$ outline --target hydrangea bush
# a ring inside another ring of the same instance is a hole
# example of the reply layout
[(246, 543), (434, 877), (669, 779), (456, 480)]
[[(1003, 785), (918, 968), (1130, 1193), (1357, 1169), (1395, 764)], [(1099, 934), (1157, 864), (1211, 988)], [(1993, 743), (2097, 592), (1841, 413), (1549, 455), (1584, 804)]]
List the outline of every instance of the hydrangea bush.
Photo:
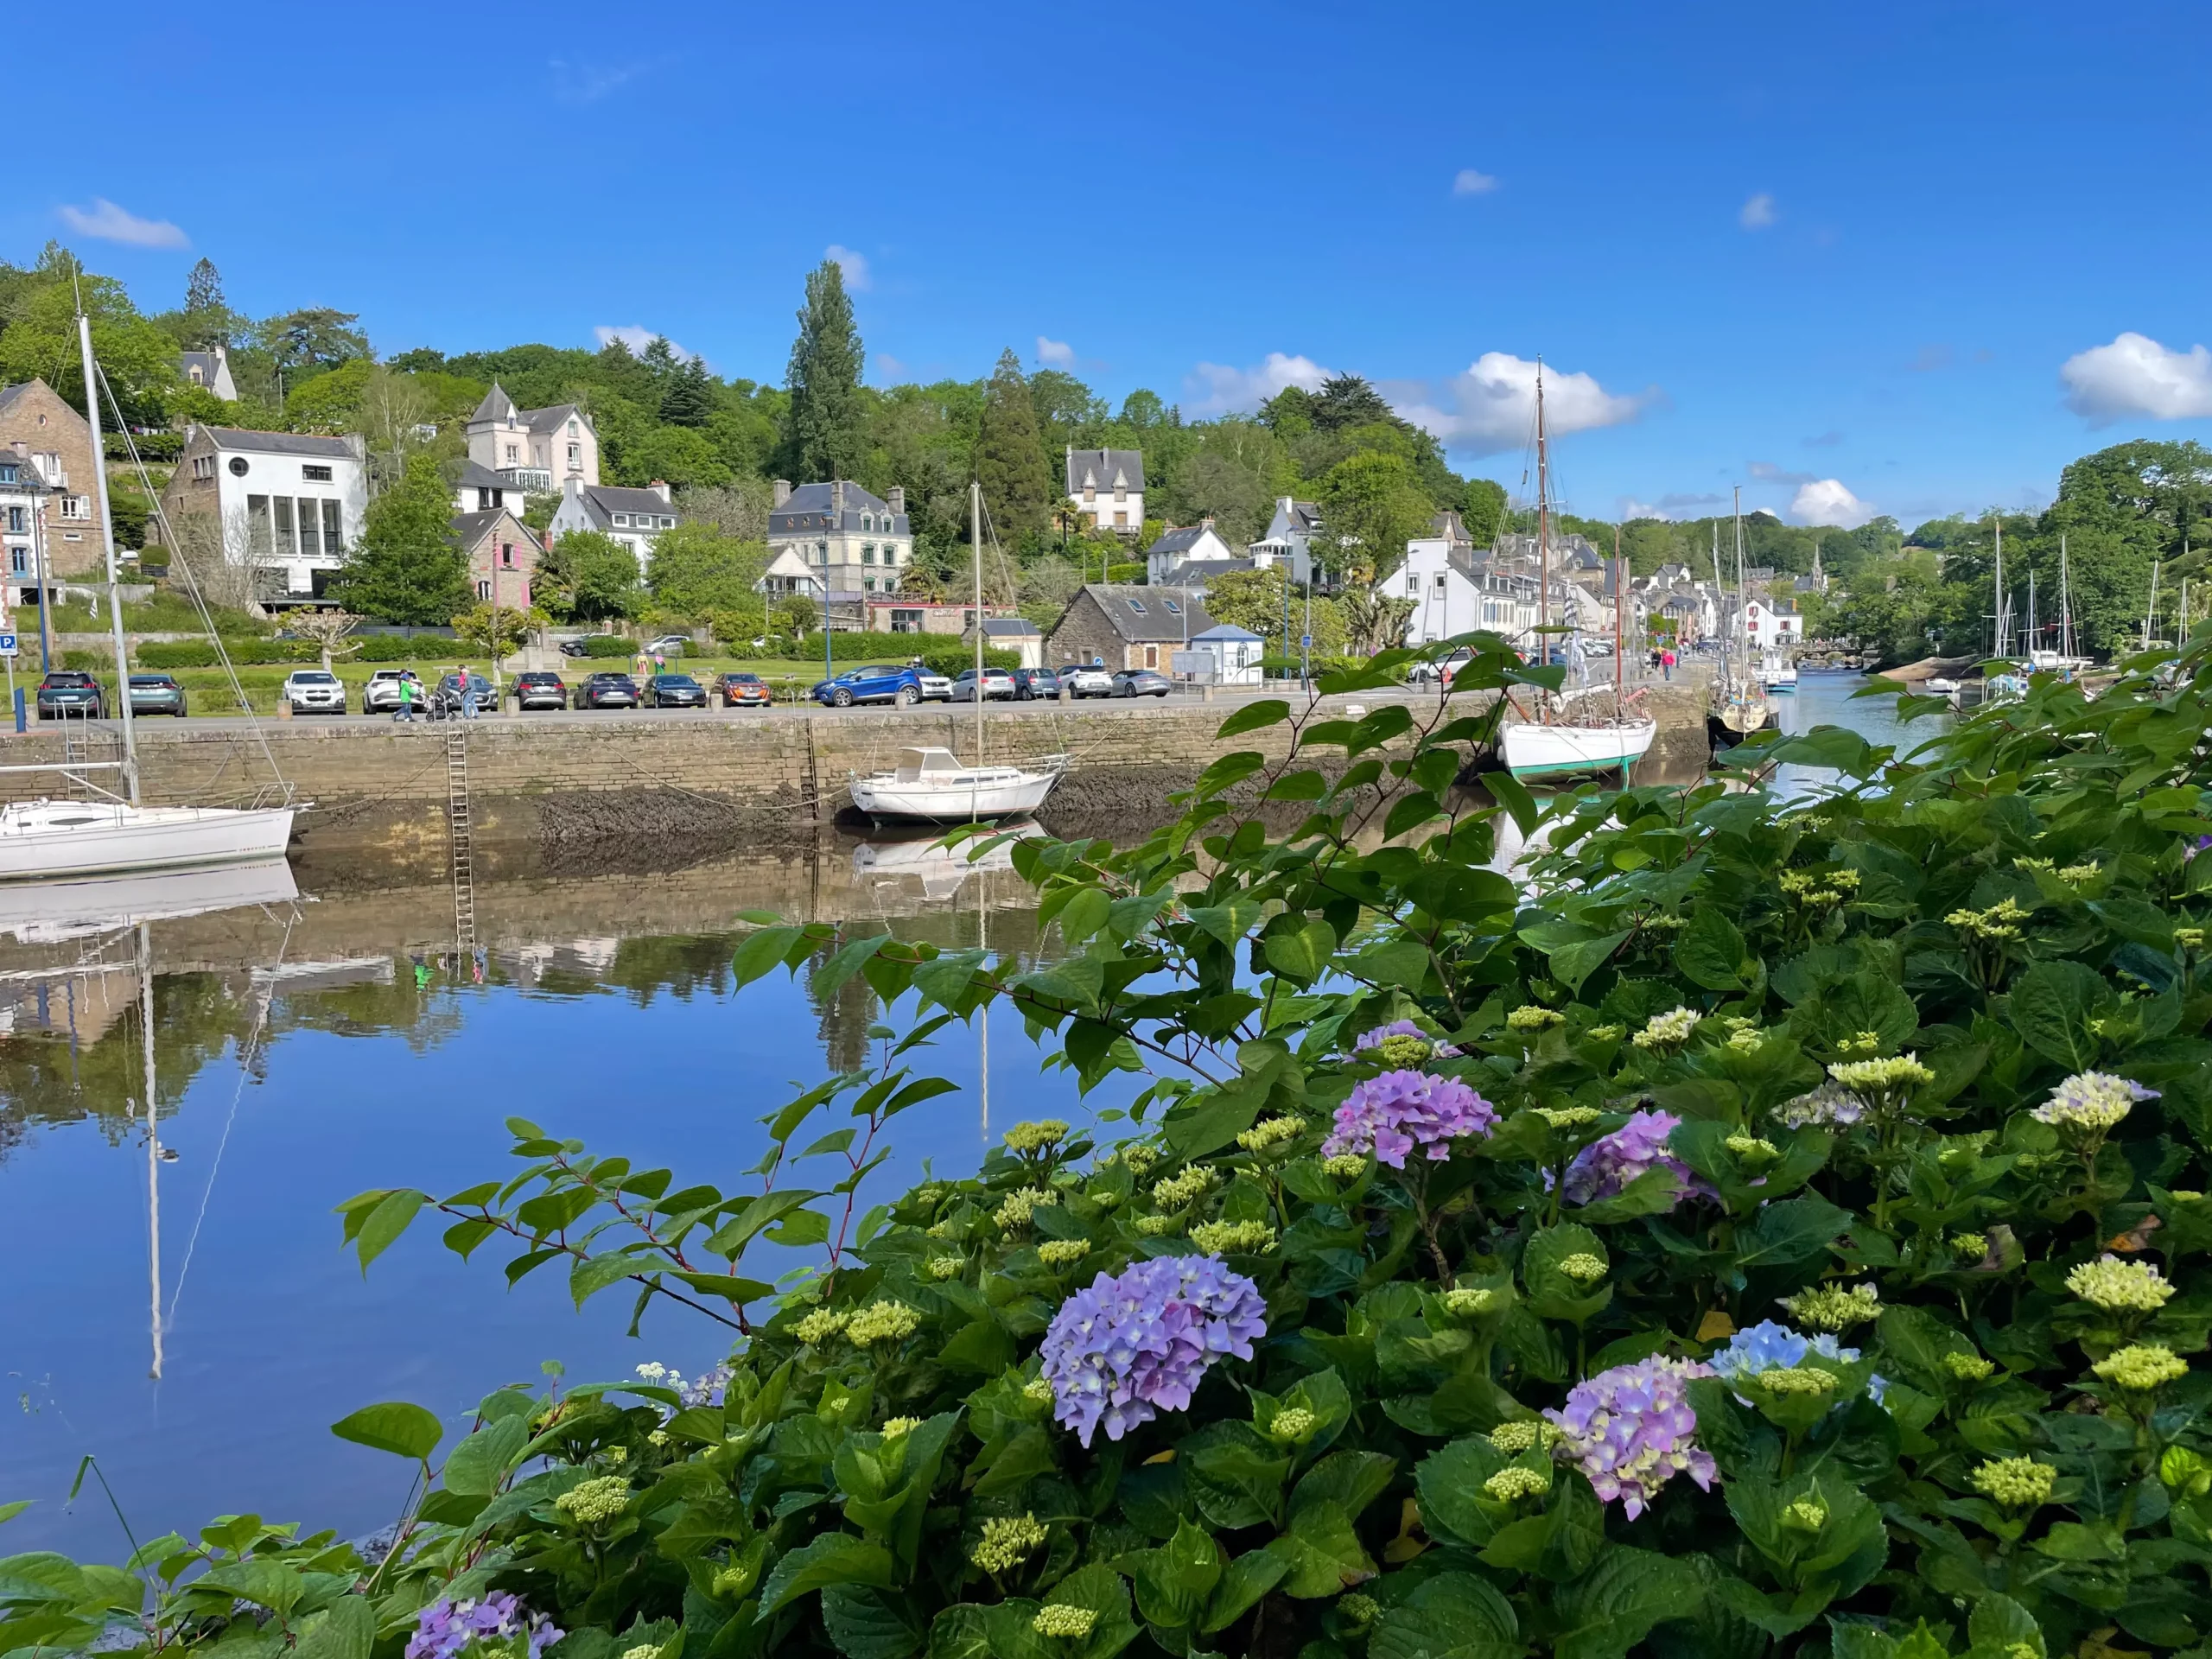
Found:
[[(1907, 757), (1832, 729), (1734, 751), (1738, 777), (1684, 790), (1584, 788), (1540, 804), (1505, 778), (1484, 799), (1453, 786), (1497, 706), (1466, 693), (1549, 678), (1480, 635), (1446, 695), (1351, 717), (1255, 703), (1224, 732), (1287, 725), (1290, 742), (1217, 762), (1173, 825), (1141, 844), (1016, 842), (1064, 954), (1044, 967), (761, 917), (737, 955), (740, 981), (818, 957), (817, 989), (860, 973), (908, 1027), (877, 1031), (877, 1059), (772, 1111), (771, 1154), (747, 1177), (695, 1185), (515, 1123), (517, 1171), (454, 1195), (370, 1192), (344, 1205), (344, 1235), (365, 1264), (432, 1215), (459, 1254), (503, 1253), (510, 1280), (557, 1269), (577, 1300), (614, 1293), (709, 1372), (494, 1393), (461, 1424), (402, 1403), (365, 1406), (336, 1432), (409, 1460), (422, 1489), (389, 1553), (238, 1518), (143, 1546), (124, 1569), (25, 1556), (0, 1565), (0, 1649), (104, 1645), (313, 1650), (334, 1659), (1078, 1659), (1214, 1654), (1304, 1659), (2092, 1659), (2201, 1649), (2212, 1622), (2212, 1370), (2202, 1359), (2212, 1323), (2212, 1001), (2201, 977), (2212, 908), (2212, 709), (2202, 647), (2101, 692), (2046, 682)], [(915, 1069), (933, 1034), (1008, 1001), (1099, 1104), (1093, 1125), (1024, 1124), (971, 1175), (886, 1197), (868, 1185), (898, 1117), (950, 1088)], [(1777, 761), (1829, 769), (1831, 787), (1784, 801), (1761, 781)], [(1505, 819), (1537, 853), (1512, 877), (1493, 867)], [(1327, 685), (1371, 693), (1396, 662)]]

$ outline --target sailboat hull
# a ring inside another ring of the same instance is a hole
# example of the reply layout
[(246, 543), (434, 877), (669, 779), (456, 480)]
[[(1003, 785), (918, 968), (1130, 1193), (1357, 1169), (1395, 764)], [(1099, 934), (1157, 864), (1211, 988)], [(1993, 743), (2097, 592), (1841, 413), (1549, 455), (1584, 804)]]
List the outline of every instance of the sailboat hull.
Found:
[(67, 877), (199, 867), (283, 857), (290, 837), (294, 809), (137, 808), (118, 803), (38, 801), (10, 804), (0, 810), (0, 881), (45, 880)]
[(1506, 770), (1517, 779), (1567, 777), (1627, 769), (1649, 751), (1656, 734), (1656, 722), (1645, 720), (1586, 726), (1521, 723), (1506, 726), (1500, 733), (1500, 751)]

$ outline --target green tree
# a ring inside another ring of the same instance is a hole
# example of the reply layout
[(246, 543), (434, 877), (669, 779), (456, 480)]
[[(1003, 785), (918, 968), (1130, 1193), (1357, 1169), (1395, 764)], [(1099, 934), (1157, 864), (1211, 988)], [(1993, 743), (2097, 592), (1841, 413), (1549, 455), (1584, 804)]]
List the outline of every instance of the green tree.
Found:
[(189, 271), (178, 338), (186, 349), (205, 351), (226, 344), (238, 321), (227, 305), (218, 270), (212, 261), (203, 256)]
[(262, 323), (256, 332), (258, 346), (269, 354), (289, 387), (350, 361), (372, 356), (366, 334), (356, 327), (358, 315), (326, 308), (308, 308), (281, 315)]
[(1509, 505), (1507, 493), (1503, 485), (1484, 477), (1467, 480), (1458, 502), (1462, 518), (1471, 540), (1479, 546), (1491, 544), (1504, 527)]
[[(113, 278), (87, 274), (80, 278), (85, 312), (91, 320), (93, 349), (104, 376), (131, 419), (159, 420), (162, 392), (178, 384), (178, 349), (172, 337), (137, 312), (122, 283)], [(81, 410), (85, 401), (75, 300), (70, 283), (56, 278), (30, 289), (0, 336), (0, 379), (11, 384), (40, 377), (67, 401)], [(103, 408), (103, 427), (114, 425), (113, 410)]]
[(1339, 550), (1337, 560), (1324, 556), (1323, 563), (1342, 568), (1363, 583), (1379, 580), (1402, 562), (1408, 541), (1428, 531), (1434, 511), (1413, 464), (1402, 457), (1369, 453), (1351, 456), (1333, 467), (1322, 481), (1320, 506), (1328, 537)]
[(463, 556), (451, 524), (451, 494), (435, 457), (420, 452), (410, 459), (398, 479), (370, 504), (361, 536), (346, 558), (333, 594), (346, 609), (388, 622), (412, 626), (434, 626), (445, 621), (467, 602), (468, 585)]
[(655, 537), (646, 582), (654, 601), (666, 609), (696, 619), (712, 612), (741, 608), (757, 601), (753, 589), (769, 562), (765, 543), (741, 541), (726, 536), (712, 524), (684, 522)]
[(1308, 416), (1313, 427), (1325, 432), (1376, 423), (1389, 423), (1398, 420), (1385, 401), (1363, 378), (1357, 375), (1344, 375), (1327, 378), (1308, 401)]
[(597, 531), (572, 531), (561, 537), (539, 561), (533, 592), (552, 615), (564, 620), (601, 621), (631, 617), (641, 607), (644, 594), (636, 558), (624, 543)]
[(1052, 489), (1030, 394), (1017, 357), (1010, 348), (1002, 353), (986, 391), (975, 452), (975, 468), (993, 529), (1007, 543), (1044, 533), (1057, 493)]
[(692, 428), (705, 428), (715, 410), (714, 383), (702, 359), (695, 356), (674, 370), (663, 393), (658, 410), (660, 420), (673, 425)]
[(805, 278), (805, 306), (798, 315), (801, 329), (793, 345), (787, 375), (791, 399), (785, 450), (787, 466), (793, 480), (804, 483), (857, 477), (863, 454), (863, 404), (860, 386), (864, 353), (839, 265), (827, 259)]
[[(1306, 594), (1289, 583), (1287, 568), (1281, 565), (1268, 569), (1229, 572), (1209, 581), (1204, 600), (1207, 613), (1222, 623), (1245, 628), (1268, 639), (1270, 657), (1296, 657), (1308, 617)], [(1326, 658), (1344, 654), (1347, 645), (1343, 612), (1333, 599), (1316, 598), (1311, 613), (1314, 658)]]
[(526, 610), (504, 605), (495, 607), (485, 601), (450, 618), (456, 637), (495, 659), (511, 654), (524, 642), (531, 632), (551, 626), (552, 619), (544, 610), (535, 607)]

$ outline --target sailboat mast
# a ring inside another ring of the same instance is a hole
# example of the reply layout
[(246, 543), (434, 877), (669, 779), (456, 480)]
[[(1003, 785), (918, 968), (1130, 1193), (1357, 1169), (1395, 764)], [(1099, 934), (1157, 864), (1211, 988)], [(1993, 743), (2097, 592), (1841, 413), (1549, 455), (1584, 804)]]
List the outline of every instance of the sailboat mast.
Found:
[(1993, 656), (2001, 658), (2006, 655), (2005, 595), (2003, 578), (2001, 512), (1994, 515), (1994, 534), (1993, 601), (1995, 617)]
[(129, 689), (129, 673), (124, 625), (121, 618), (113, 526), (105, 469), (98, 384), (87, 316), (82, 312), (80, 298), (78, 317), (81, 363), (85, 382), (92, 471), (100, 518), (116, 673), (115, 696), (121, 722), (126, 799), (134, 806), (140, 804), (139, 772)]
[(1615, 619), (1616, 703), (1616, 718), (1620, 717), (1624, 711), (1622, 701), (1624, 691), (1624, 643), (1623, 620), (1626, 574), (1621, 557), (1621, 526), (1617, 522), (1613, 579), (1616, 594)]
[(976, 672), (975, 692), (976, 726), (976, 742), (974, 766), (980, 768), (984, 761), (986, 687), (984, 678), (984, 645), (982, 585), (982, 506), (979, 480), (971, 481), (971, 537), (974, 564), (974, 582)]
[(2070, 658), (2075, 655), (2068, 581), (2067, 540), (2063, 531), (2062, 535), (2060, 576), (2061, 582), (2060, 649), (2062, 655)]
[(1548, 625), (1548, 461), (1541, 363), (1539, 357), (1536, 375), (1536, 427), (1538, 486), (1539, 593), (1537, 637), (1540, 664), (1549, 665)]
[(2155, 615), (2161, 562), (2154, 559), (2153, 573), (2151, 583), (2149, 602), (2144, 628), (2142, 649), (2147, 652), (2151, 647)]
[(151, 1377), (159, 1381), (163, 1372), (163, 1336), (161, 1302), (162, 1286), (159, 1190), (160, 1151), (156, 1087), (155, 1022), (149, 925), (143, 921), (137, 925), (137, 954), (139, 972), (144, 1101), (148, 1161), (149, 1211), (149, 1262), (150, 1298)]
[(1736, 574), (1736, 595), (1738, 608), (1738, 637), (1741, 643), (1742, 682), (1748, 690), (1750, 677), (1749, 663), (1749, 626), (1745, 603), (1742, 528), (1740, 507), (1740, 485), (1734, 487), (1733, 505)]

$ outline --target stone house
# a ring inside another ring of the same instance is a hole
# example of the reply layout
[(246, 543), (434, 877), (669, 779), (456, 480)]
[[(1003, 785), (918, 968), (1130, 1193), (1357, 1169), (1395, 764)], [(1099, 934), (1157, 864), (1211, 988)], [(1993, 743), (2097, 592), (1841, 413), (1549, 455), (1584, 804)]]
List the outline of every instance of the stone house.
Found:
[(1149, 668), (1169, 671), (1174, 652), (1183, 649), (1192, 638), (1217, 626), (1214, 619), (1205, 611), (1202, 593), (1190, 589), (1124, 584), (1086, 584), (1070, 603), (1047, 635), (1043, 661), (1049, 664), (1098, 664), (1109, 669)]
[(94, 467), (101, 463), (93, 453), (90, 428), (81, 410), (71, 406), (40, 378), (0, 390), (0, 446), (28, 461), (45, 489), (45, 555), (50, 580), (82, 575), (104, 565), (104, 551)]
[(188, 426), (180, 458), (162, 497), (163, 512), (174, 525), (196, 517), (214, 521), (226, 562), (260, 569), (260, 596), (264, 603), (296, 604), (319, 601), (362, 525), (367, 504), (365, 441), (358, 435), (332, 437), (193, 425)]
[(497, 382), (467, 423), (468, 460), (476, 467), (498, 474), (505, 486), (531, 493), (564, 490), (570, 480), (595, 487), (601, 479), (599, 443), (591, 416), (573, 404), (527, 410), (518, 409)]
[(887, 499), (878, 497), (855, 482), (842, 480), (793, 486), (786, 480), (774, 480), (767, 535), (771, 562), (758, 588), (770, 596), (798, 593), (850, 608), (857, 619), (869, 595), (899, 592), (914, 550), (902, 486), (891, 486)]
[(495, 510), (455, 514), (451, 522), (466, 561), (472, 594), (478, 603), (489, 603), (495, 598), (503, 608), (528, 609), (531, 603), (531, 587), (541, 550), (537, 536), (508, 511)]
[(607, 535), (626, 548), (636, 559), (641, 575), (649, 570), (653, 539), (663, 531), (674, 528), (677, 522), (669, 484), (658, 480), (645, 489), (586, 484), (573, 475), (563, 484), (562, 499), (548, 526), (554, 539), (575, 531), (591, 531)]
[(1144, 521), (1145, 480), (1141, 450), (1094, 449), (1077, 450), (1071, 446), (1066, 450), (1065, 479), (1066, 498), (1077, 503), (1096, 529), (1130, 537), (1141, 532)]

